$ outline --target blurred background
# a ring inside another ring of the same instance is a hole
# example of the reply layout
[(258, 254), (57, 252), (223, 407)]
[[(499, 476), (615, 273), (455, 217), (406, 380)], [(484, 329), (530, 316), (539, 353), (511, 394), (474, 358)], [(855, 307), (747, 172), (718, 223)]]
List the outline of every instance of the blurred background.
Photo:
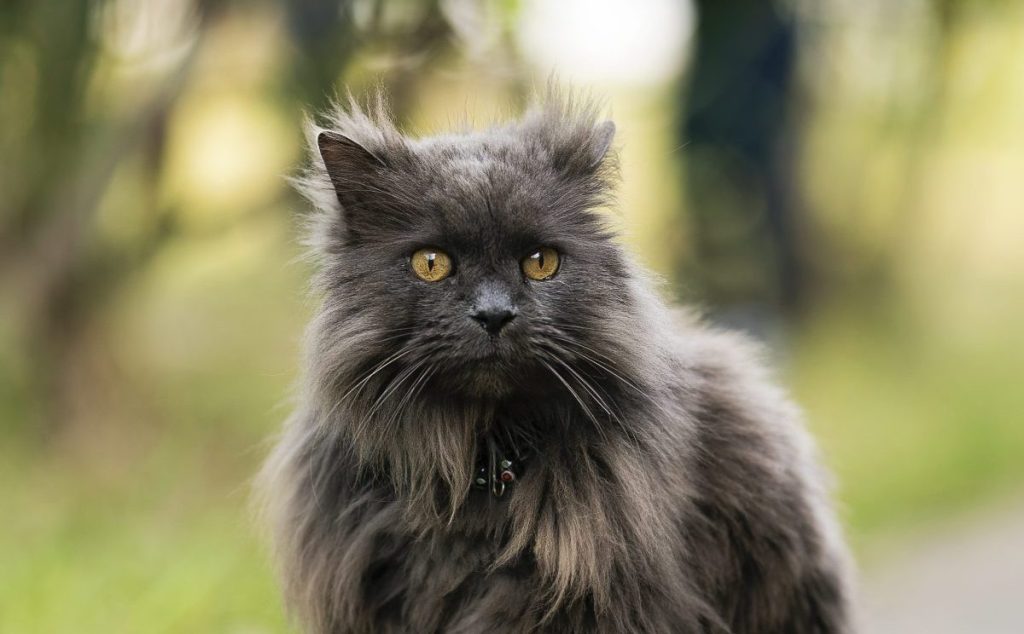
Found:
[(0, 510), (0, 633), (286, 632), (286, 626), (264, 548), (248, 512), (249, 482), (290, 404), (303, 326), (316, 302), (303, 293), (308, 268), (298, 260), (297, 221), (304, 207), (284, 181), (302, 159), (301, 115), (321, 108), (345, 85), (359, 94), (381, 80), (408, 132), (424, 135), (467, 117), (482, 124), (514, 114), (551, 73), (605, 98), (618, 127), (624, 181), (615, 218), (638, 257), (665, 278), (665, 294), (703, 307), (715, 321), (745, 329), (771, 345), (783, 380), (803, 406), (837, 482), (841, 512), (863, 571), (868, 632), (1021, 632), (1017, 607), (1024, 581), (1024, 3), (1007, 0), (420, 0), (4, 0), (0, 5)]

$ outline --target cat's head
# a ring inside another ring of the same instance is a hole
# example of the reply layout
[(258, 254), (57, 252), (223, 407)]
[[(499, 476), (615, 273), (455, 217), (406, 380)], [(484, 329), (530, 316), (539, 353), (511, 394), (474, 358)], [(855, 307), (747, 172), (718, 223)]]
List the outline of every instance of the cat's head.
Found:
[(316, 342), (312, 354), (332, 355), (324, 369), (346, 394), (365, 392), (373, 400), (392, 385), (398, 397), (433, 392), (477, 398), (548, 396), (555, 393), (588, 397), (596, 374), (615, 373), (630, 317), (630, 267), (599, 209), (608, 202), (614, 165), (612, 122), (598, 120), (595, 108), (551, 93), (520, 120), (481, 131), (415, 139), (402, 135), (390, 122), (380, 102), (368, 112), (351, 103), (333, 113), (325, 127), (311, 126), (312, 166), (299, 185), (318, 207), (311, 233), (312, 248), (320, 263), (319, 282), (326, 299), (318, 330), (325, 341)]

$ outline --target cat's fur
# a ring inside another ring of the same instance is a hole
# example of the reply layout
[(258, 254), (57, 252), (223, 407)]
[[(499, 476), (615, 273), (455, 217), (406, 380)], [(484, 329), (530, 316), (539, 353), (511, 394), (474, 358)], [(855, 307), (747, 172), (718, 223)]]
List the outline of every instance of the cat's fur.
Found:
[[(850, 631), (844, 550), (798, 413), (762, 373), (754, 350), (737, 336), (708, 329), (685, 315), (672, 315), (652, 290), (650, 281), (612, 238), (599, 208), (608, 202), (615, 170), (609, 147), (615, 127), (597, 121), (595, 107), (551, 91), (520, 120), (481, 131), (412, 140), (393, 127), (380, 100), (365, 110), (352, 102), (331, 112), (325, 128), (309, 125), (312, 162), (297, 184), (315, 206), (309, 233), (322, 305), (310, 328), (301, 402), (264, 469), (263, 478), (288, 609), (307, 632), (676, 632), (797, 633)], [(501, 499), (470, 487), (481, 436), (490, 433), (513, 439), (531, 451), (520, 478)], [(499, 294), (517, 307), (517, 318), (493, 338), (468, 316), (483, 293)], [(455, 259), (454, 275), (440, 282), (422, 282), (409, 271), (409, 255), (422, 246), (441, 247)], [(524, 279), (518, 261), (538, 245), (553, 245), (564, 255), (558, 275), (544, 283)]]

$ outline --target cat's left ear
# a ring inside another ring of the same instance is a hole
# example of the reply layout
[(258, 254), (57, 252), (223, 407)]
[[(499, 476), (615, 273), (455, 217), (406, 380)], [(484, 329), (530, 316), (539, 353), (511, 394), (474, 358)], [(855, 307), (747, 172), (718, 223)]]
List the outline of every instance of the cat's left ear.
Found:
[(546, 130), (546, 141), (554, 168), (567, 176), (574, 178), (586, 178), (594, 175), (608, 158), (614, 138), (616, 128), (612, 121), (605, 121), (596, 125), (582, 124), (567, 126), (557, 119), (552, 127)]

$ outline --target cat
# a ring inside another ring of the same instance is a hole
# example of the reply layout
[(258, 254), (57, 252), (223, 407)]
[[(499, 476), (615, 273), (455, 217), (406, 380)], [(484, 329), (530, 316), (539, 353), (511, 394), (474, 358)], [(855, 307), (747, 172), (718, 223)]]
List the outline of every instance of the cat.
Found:
[(850, 633), (850, 564), (812, 447), (795, 408), (766, 377), (753, 345), (662, 303), (650, 278), (617, 243), (606, 214), (617, 178), (613, 122), (602, 121), (593, 102), (550, 87), (519, 120), (471, 131), (414, 139), (398, 131), (380, 94), (361, 107), (352, 98), (333, 109), (322, 126), (309, 122), (310, 166), (294, 182), (315, 208), (309, 217), (308, 246), (316, 266), (313, 288), (322, 303), (309, 329), (299, 404), (260, 474), (287, 608), (302, 630), (318, 634), (349, 632), (633, 632)]

